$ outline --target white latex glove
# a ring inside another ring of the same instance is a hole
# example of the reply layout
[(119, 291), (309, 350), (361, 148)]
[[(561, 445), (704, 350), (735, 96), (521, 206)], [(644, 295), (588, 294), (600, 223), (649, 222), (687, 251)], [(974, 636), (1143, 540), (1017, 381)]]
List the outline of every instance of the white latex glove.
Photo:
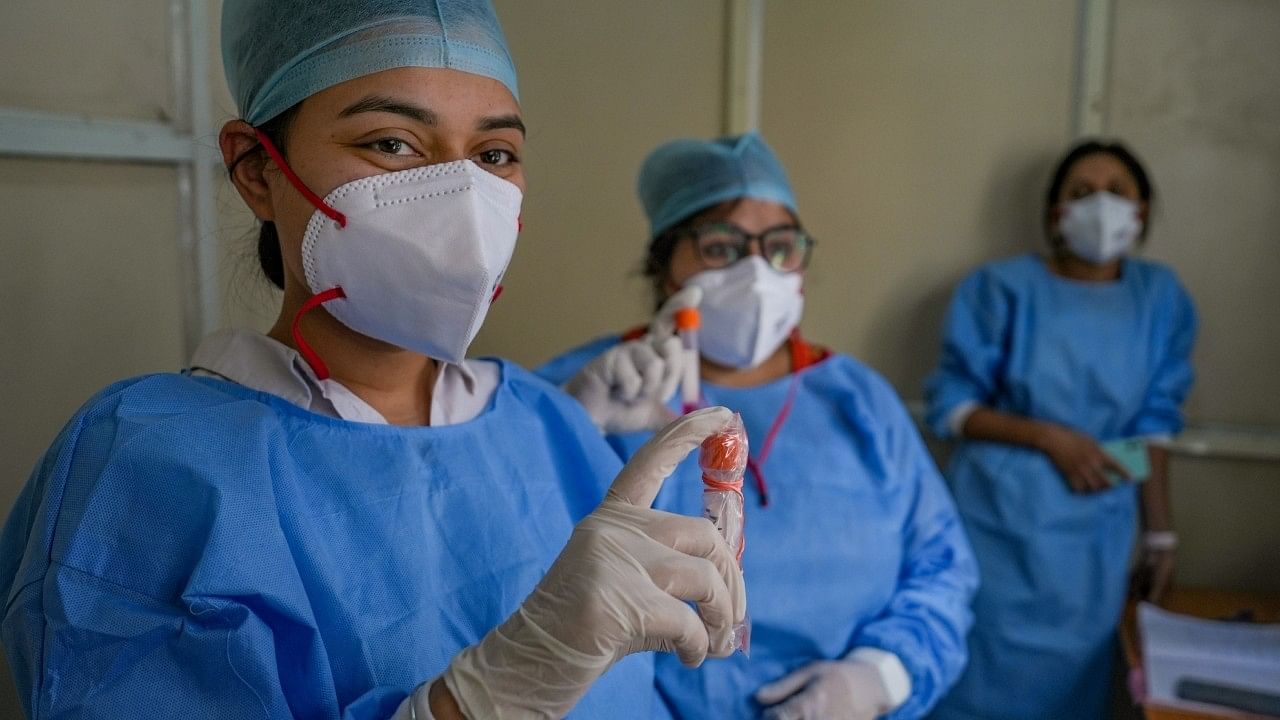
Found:
[(643, 337), (614, 346), (590, 362), (564, 385), (564, 390), (582, 404), (597, 426), (607, 434), (655, 430), (671, 421), (674, 417), (665, 404), (676, 391), (683, 371), (683, 354), (679, 338), (675, 334), (674, 316), (679, 309), (698, 306), (702, 297), (702, 288), (687, 287), (671, 296), (663, 305), (650, 323), (649, 332)]
[[(716, 407), (688, 414), (657, 433), (620, 472), (601, 505), (579, 523), (558, 559), (516, 613), (473, 646), (456, 655), (442, 678), (467, 718), (562, 718), (605, 671), (626, 654), (650, 650), (675, 652), (687, 666), (698, 666), (708, 655), (720, 657), (731, 655), (731, 627), (745, 617), (746, 599), (742, 576), (733, 554), (708, 520), (657, 511), (649, 508), (664, 481), (691, 450), (733, 418), (728, 409)], [(429, 682), (416, 692), (412, 700), (419, 718), (427, 717)], [(696, 603), (696, 614), (685, 601)]]
[(875, 666), (865, 662), (849, 660), (813, 662), (762, 688), (756, 693), (756, 701), (768, 707), (764, 714), (765, 720), (871, 720), (893, 709), (879, 671)]

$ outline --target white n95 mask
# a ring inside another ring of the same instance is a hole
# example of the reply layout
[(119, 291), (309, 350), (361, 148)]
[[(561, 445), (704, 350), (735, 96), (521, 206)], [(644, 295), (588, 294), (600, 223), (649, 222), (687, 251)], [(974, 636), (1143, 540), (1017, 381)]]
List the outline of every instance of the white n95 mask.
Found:
[(323, 199), (324, 205), (345, 217), (345, 227), (319, 208), (309, 221), (301, 246), (305, 279), (314, 294), (341, 287), (342, 296), (326, 304), (327, 311), (356, 332), (451, 363), (460, 362), (483, 323), (516, 245), (522, 196), (517, 186), (486, 171), (468, 159), (368, 177), (340, 186)]
[(1100, 191), (1067, 204), (1059, 224), (1059, 230), (1071, 252), (1090, 263), (1100, 265), (1112, 261), (1131, 250), (1141, 232), (1143, 224), (1139, 216), (1139, 205), (1132, 200), (1104, 191)]
[(780, 347), (799, 323), (803, 310), (802, 279), (799, 273), (778, 273), (761, 257), (752, 255), (725, 268), (700, 272), (685, 283), (702, 288), (704, 293), (699, 309), (702, 319), (699, 335), (700, 352), (712, 361), (731, 367), (742, 369), (758, 366)]

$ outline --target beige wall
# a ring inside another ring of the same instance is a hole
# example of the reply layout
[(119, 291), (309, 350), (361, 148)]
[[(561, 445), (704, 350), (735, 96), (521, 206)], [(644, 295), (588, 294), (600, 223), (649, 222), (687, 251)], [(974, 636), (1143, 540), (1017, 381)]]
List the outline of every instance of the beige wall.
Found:
[(634, 174), (647, 150), (678, 134), (711, 135), (719, 131), (723, 93), (723, 5), (715, 0), (663, 0), (641, 3), (601, 2), (597, 0), (540, 1), (498, 0), (497, 4), (520, 72), (522, 103), (530, 129), (526, 155), (529, 191), (524, 210), (525, 228), (502, 294), (476, 344), (476, 354), (500, 354), (530, 365), (587, 339), (644, 320), (648, 298), (635, 273), (644, 252), (646, 227), (634, 192)]
[[(1110, 131), (1130, 141), (1148, 164), (1160, 195), (1148, 254), (1174, 265), (1195, 298), (1201, 315), (1201, 333), (1195, 356), (1198, 378), (1187, 412), (1202, 423), (1280, 426), (1280, 228), (1280, 23), (1280, 3), (1251, 0), (1123, 0), (1117, 4), (1109, 105)], [(1175, 521), (1185, 537), (1180, 562), (1181, 577), (1188, 582), (1280, 591), (1280, 463), (1210, 461), (1182, 458), (1172, 464)]]
[(1074, 4), (1057, 0), (943, 3), (926, 1), (834, 3), (800, 0), (767, 4), (763, 128), (791, 173), (803, 218), (819, 240), (807, 288), (804, 328), (810, 337), (857, 356), (885, 374), (906, 398), (919, 398), (922, 379), (935, 362), (943, 308), (956, 281), (981, 261), (1039, 246), (1038, 199), (1045, 167), (1069, 138), (1075, 28)]
[(1280, 352), (1280, 66), (1280, 3), (1251, 0), (1124, 0), (1118, 4), (1109, 115), (1111, 131), (1129, 140), (1148, 162), (1160, 195), (1149, 253), (1176, 267), (1194, 296), (1202, 316), (1202, 334), (1195, 358), (1200, 375), (1188, 412), (1194, 417), (1213, 422), (1280, 426)]
[(174, 110), (169, 71), (168, 3), (156, 0), (117, 0), (90, 4), (75, 0), (5, 0), (0, 13), (0, 105), (52, 112), (82, 113), (137, 120), (162, 120), (173, 116)]
[(7, 511), (37, 457), (80, 404), (110, 382), (139, 373), (169, 370), (183, 362), (179, 269), (172, 204), (174, 172), (166, 169), (0, 159), (0, 194), (6, 219), (0, 249), (0, 376), (6, 380), (0, 385), (0, 434), (4, 449), (0, 454), (0, 503)]

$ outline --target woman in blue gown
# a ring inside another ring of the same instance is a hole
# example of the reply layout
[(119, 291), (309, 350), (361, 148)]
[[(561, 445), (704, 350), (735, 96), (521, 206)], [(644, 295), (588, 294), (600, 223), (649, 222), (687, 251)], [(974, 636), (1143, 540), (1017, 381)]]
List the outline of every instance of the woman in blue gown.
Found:
[(258, 246), (264, 271), (284, 292), (279, 319), (269, 334), (227, 330), (205, 339), (188, 371), (125, 380), (101, 391), (73, 417), (34, 470), (0, 537), (0, 584), (5, 602), (0, 631), (24, 709), (30, 718), (486, 718), (561, 716), (633, 718), (659, 709), (648, 650), (672, 650), (689, 666), (730, 651), (731, 625), (744, 614), (745, 597), (734, 558), (708, 521), (649, 509), (661, 481), (690, 449), (732, 417), (718, 407), (671, 425), (625, 469), (575, 401), (510, 362), (464, 358), (515, 247), (524, 180), (519, 160), (524, 140), (512, 61), (488, 0), (227, 0), (223, 6), (223, 48), (228, 80), (243, 118), (226, 124), (218, 138), (237, 191), (264, 224)]
[[(932, 706), (964, 667), (970, 598), (976, 584), (976, 567), (944, 483), (906, 410), (886, 380), (854, 359), (809, 343), (795, 330), (802, 311), (802, 276), (814, 243), (801, 226), (785, 171), (758, 134), (712, 140), (680, 140), (659, 147), (647, 158), (639, 178), (640, 195), (651, 223), (648, 271), (662, 309), (652, 327), (596, 340), (553, 360), (538, 371), (577, 395), (625, 458), (631, 457), (650, 434), (641, 428), (679, 408), (670, 379), (680, 377), (679, 341), (671, 339), (669, 319), (673, 306), (699, 299), (702, 402), (725, 405), (741, 414), (750, 439), (752, 459), (745, 490), (746, 514), (743, 567), (751, 603), (751, 653), (709, 663), (692, 673), (659, 661), (658, 688), (676, 718), (919, 718)], [(702, 484), (696, 462), (688, 460), (670, 480), (659, 497), (659, 506), (681, 513), (700, 513)]]
[(1071, 150), (1061, 161), (1047, 191), (1045, 222), (1052, 250), (990, 263), (966, 278), (956, 291), (946, 321), (941, 364), (927, 383), (928, 421), (934, 433), (960, 439), (946, 474), (978, 558), (983, 582), (976, 599), (969, 669), (934, 717), (961, 720), (1095, 719), (1105, 717), (1114, 648), (1114, 630), (1122, 611), (1136, 527), (1145, 529), (1137, 590), (1156, 597), (1169, 582), (1176, 539), (1170, 526), (1165, 451), (1153, 442), (1181, 431), (1181, 406), (1193, 380), (1190, 358), (1197, 323), (1191, 299), (1170, 268), (1129, 254), (1144, 237), (1152, 201), (1152, 186), (1141, 164), (1123, 145), (1086, 142)]

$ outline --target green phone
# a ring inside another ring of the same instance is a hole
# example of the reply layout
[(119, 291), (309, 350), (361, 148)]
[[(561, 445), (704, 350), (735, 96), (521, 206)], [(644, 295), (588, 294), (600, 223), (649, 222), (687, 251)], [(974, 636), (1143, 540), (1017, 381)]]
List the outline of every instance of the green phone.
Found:
[[(1141, 437), (1135, 437), (1111, 441), (1101, 445), (1102, 450), (1106, 453), (1129, 472), (1128, 482), (1144, 482), (1150, 475), (1150, 463), (1146, 439)], [(1118, 484), (1126, 481), (1123, 477), (1113, 471), (1108, 471), (1107, 475), (1112, 484)]]

